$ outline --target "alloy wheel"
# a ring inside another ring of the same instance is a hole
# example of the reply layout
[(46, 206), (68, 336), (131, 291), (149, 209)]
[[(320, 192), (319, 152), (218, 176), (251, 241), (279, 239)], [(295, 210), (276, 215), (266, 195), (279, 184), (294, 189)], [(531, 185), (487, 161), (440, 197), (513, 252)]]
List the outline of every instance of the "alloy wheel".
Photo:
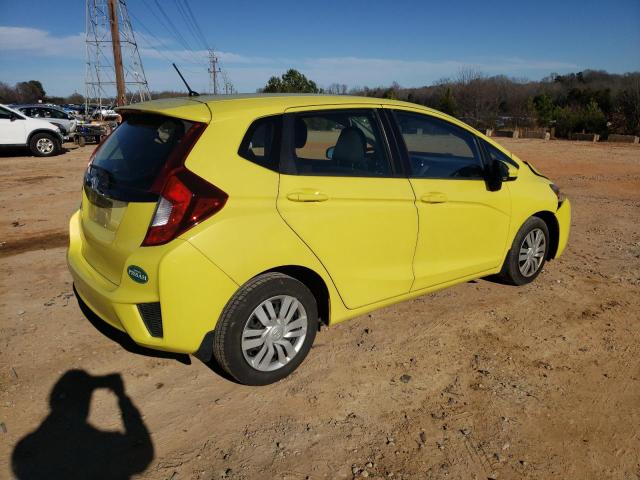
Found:
[(526, 235), (520, 248), (518, 260), (519, 272), (526, 277), (530, 277), (536, 273), (541, 267), (546, 251), (546, 241), (544, 232), (539, 228), (535, 228)]
[(298, 353), (302, 347), (307, 333), (308, 322), (306, 312), (301, 302), (289, 295), (282, 295), (269, 298), (258, 305), (253, 311), (245, 324), (242, 335), (242, 350), (245, 360), (255, 369), (261, 371), (271, 371), (279, 369), (291, 361)]
[(54, 148), (54, 144), (52, 140), (48, 138), (39, 138), (36, 143), (36, 147), (38, 151), (39, 152), (43, 154), (48, 154), (52, 152)]

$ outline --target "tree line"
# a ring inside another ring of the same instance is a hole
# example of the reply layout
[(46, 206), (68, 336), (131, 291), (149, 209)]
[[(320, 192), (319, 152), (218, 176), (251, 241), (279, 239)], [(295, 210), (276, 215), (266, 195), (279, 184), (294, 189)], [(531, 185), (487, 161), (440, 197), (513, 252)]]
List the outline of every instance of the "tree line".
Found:
[(538, 81), (518, 80), (501, 75), (487, 76), (472, 70), (463, 70), (453, 79), (444, 79), (430, 86), (415, 88), (403, 88), (396, 84), (386, 87), (354, 89), (352, 93), (362, 95), (403, 100), (431, 107), (457, 117), (479, 129), (502, 127), (531, 127), (554, 128), (556, 137), (566, 137), (573, 133), (597, 133), (605, 136), (609, 133), (616, 133), (640, 135), (640, 72), (617, 74), (591, 70), (563, 75), (553, 74)]
[[(528, 127), (554, 129), (556, 137), (566, 137), (576, 132), (597, 133), (604, 137), (610, 133), (616, 133), (640, 135), (640, 72), (613, 74), (597, 70), (588, 70), (564, 75), (552, 74), (539, 81), (532, 81), (507, 77), (503, 75), (487, 76), (471, 69), (463, 69), (453, 78), (442, 79), (429, 86), (405, 88), (394, 82), (390, 86), (350, 88), (343, 84), (335, 83), (323, 88), (297, 70), (291, 69), (280, 76), (271, 77), (259, 93), (310, 93), (351, 94), (408, 101), (436, 109), (456, 117), (479, 129)], [(32, 80), (11, 86), (0, 81), (0, 103), (32, 103), (40, 100), (59, 104), (84, 102), (84, 97), (76, 93), (68, 97), (48, 97), (40, 81)], [(183, 91), (152, 92), (152, 99), (187, 95)]]
[(577, 132), (596, 133), (605, 136), (609, 133), (619, 133), (640, 135), (640, 72), (621, 74), (611, 74), (604, 71), (588, 70), (564, 75), (552, 74), (539, 81), (532, 81), (510, 78), (504, 75), (488, 76), (471, 69), (464, 69), (454, 78), (447, 78), (437, 81), (433, 85), (414, 88), (404, 88), (395, 83), (385, 87), (368, 87), (348, 89), (344, 84), (333, 84), (323, 90), (297, 70), (290, 70), (280, 77), (271, 77), (261, 92), (291, 92), (351, 94), (408, 101), (436, 109), (456, 117), (479, 129), (494, 128), (553, 128), (556, 136), (565, 137)]

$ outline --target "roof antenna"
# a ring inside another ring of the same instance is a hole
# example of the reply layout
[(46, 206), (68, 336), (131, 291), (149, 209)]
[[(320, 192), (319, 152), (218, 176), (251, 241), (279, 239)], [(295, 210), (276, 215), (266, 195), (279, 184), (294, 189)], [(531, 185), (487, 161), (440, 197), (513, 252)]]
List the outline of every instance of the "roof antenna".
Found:
[(191, 89), (191, 88), (183, 76), (178, 68), (175, 63), (171, 63), (175, 69), (188, 90), (188, 94), (190, 97), (195, 96), (199, 96), (199, 93)]

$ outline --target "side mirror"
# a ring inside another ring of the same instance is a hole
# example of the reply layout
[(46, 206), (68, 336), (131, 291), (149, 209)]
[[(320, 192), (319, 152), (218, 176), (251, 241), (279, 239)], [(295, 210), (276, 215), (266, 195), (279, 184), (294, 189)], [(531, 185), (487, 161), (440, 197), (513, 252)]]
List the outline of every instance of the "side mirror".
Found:
[(502, 187), (503, 180), (505, 173), (506, 167), (501, 161), (493, 160), (486, 171), (486, 179), (487, 189), (490, 191), (499, 191)]
[(14, 120), (21, 118), (18, 115), (12, 112), (11, 112), (10, 116), (10, 120), (11, 122), (16, 121)]
[(335, 149), (333, 146), (328, 148), (327, 149), (325, 153), (327, 159), (331, 160), (333, 156)]

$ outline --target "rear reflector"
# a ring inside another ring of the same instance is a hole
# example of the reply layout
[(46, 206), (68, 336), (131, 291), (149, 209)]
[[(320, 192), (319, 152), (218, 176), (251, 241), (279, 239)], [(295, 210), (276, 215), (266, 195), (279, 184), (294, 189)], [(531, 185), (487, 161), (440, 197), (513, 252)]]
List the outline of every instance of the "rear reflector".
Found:
[(151, 303), (146, 303), (138, 304), (137, 307), (143, 321), (149, 333), (153, 337), (163, 337), (163, 332), (162, 317), (160, 303), (158, 302)]

